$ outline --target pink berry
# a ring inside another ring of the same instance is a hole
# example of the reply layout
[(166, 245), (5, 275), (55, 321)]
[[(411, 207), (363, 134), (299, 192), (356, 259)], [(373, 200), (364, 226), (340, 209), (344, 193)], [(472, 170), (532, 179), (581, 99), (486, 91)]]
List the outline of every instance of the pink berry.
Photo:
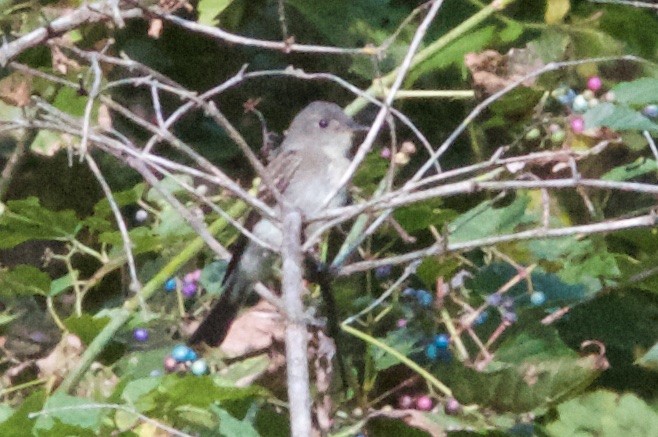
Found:
[(412, 397), (408, 395), (402, 395), (398, 400), (398, 405), (400, 409), (408, 409), (412, 407), (414, 402), (413, 401)]
[(166, 356), (164, 360), (164, 367), (165, 371), (170, 372), (174, 372), (176, 369), (178, 362), (171, 356)]
[(428, 396), (424, 395), (419, 397), (416, 400), (416, 407), (418, 410), (425, 411), (429, 411), (432, 409), (433, 405), (432, 399)]
[(459, 402), (454, 398), (448, 398), (445, 403), (444, 410), (446, 414), (453, 415), (459, 413), (461, 409), (461, 406)]
[(407, 320), (405, 319), (398, 319), (396, 325), (398, 328), (402, 328), (406, 327), (407, 323)]
[(583, 132), (585, 127), (584, 120), (582, 117), (576, 117), (572, 119), (571, 118), (570, 124), (571, 128), (574, 133), (579, 134)]
[(593, 76), (588, 79), (587, 84), (587, 88), (590, 90), (595, 92), (601, 89), (602, 85), (602, 81), (600, 77), (598, 76)]
[(380, 156), (384, 159), (390, 159), (391, 157), (391, 150), (388, 148), (383, 148), (380, 153)]
[(200, 268), (195, 270), (187, 273), (184, 277), (184, 282), (188, 282), (190, 283), (194, 282), (198, 282), (201, 276), (201, 272)]

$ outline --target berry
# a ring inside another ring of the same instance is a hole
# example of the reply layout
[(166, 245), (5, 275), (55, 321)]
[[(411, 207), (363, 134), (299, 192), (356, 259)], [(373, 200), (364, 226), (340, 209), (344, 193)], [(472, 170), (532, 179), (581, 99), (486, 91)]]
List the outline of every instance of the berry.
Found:
[(516, 322), (518, 318), (517, 314), (513, 311), (504, 311), (502, 315), (503, 320), (509, 323), (514, 323)]
[(383, 148), (380, 152), (380, 157), (384, 159), (389, 160), (391, 157), (391, 152), (390, 148)]
[(186, 282), (191, 283), (198, 282), (201, 276), (201, 269), (197, 269), (187, 273), (184, 277), (183, 281)]
[(176, 346), (172, 349), (171, 356), (177, 362), (183, 362), (188, 361), (190, 356), (191, 356), (190, 351), (196, 355), (192, 349), (185, 345), (181, 344)]
[(595, 92), (601, 89), (602, 85), (602, 81), (600, 77), (598, 76), (592, 76), (588, 79), (587, 84), (587, 88), (592, 91)]
[(543, 304), (546, 300), (546, 297), (544, 293), (540, 291), (536, 291), (531, 294), (530, 299), (531, 304), (535, 306), (539, 306)]
[(442, 349), (446, 349), (449, 345), (450, 339), (448, 335), (444, 333), (441, 333), (436, 335), (433, 340), (433, 343), (437, 348)]
[(148, 218), (148, 212), (143, 209), (139, 209), (135, 214), (135, 220), (140, 223), (146, 221)]
[(432, 361), (436, 361), (438, 359), (439, 355), (439, 349), (434, 343), (428, 345), (425, 349), (425, 354), (428, 359)]
[(196, 294), (197, 290), (197, 285), (193, 282), (185, 282), (183, 285), (182, 290), (182, 294), (187, 298), (193, 297)]
[(177, 366), (177, 362), (176, 359), (171, 356), (167, 356), (164, 360), (164, 363), (163, 363), (165, 371), (169, 372), (173, 372), (175, 371)]
[(165, 282), (164, 287), (165, 291), (170, 292), (175, 290), (177, 285), (177, 283), (176, 278), (170, 278)]
[(593, 98), (588, 101), (588, 107), (591, 108), (595, 107), (596, 106), (600, 103), (598, 98)]
[(398, 319), (398, 320), (396, 323), (397, 328), (403, 328), (407, 326), (408, 321), (405, 319)]
[(193, 362), (190, 368), (191, 372), (195, 375), (198, 376), (206, 374), (208, 371), (208, 366), (205, 360), (201, 359), (200, 359)]
[(391, 273), (392, 267), (389, 265), (384, 265), (386, 266), (381, 266), (376, 268), (374, 273), (376, 278), (381, 280), (387, 278)]
[(454, 398), (448, 398), (445, 403), (444, 408), (445, 413), (449, 415), (453, 415), (459, 413), (461, 409), (461, 404)]
[(407, 409), (411, 408), (414, 402), (412, 397), (408, 395), (403, 395), (398, 398), (398, 405), (400, 409)]
[(141, 328), (135, 328), (133, 332), (133, 337), (136, 341), (140, 342), (144, 342), (147, 341), (149, 337), (149, 333), (147, 329)]
[(647, 105), (644, 109), (643, 107), (642, 113), (646, 116), (650, 118), (657, 118), (658, 116), (658, 105), (652, 104), (651, 105)]
[(565, 140), (566, 134), (564, 130), (559, 130), (553, 133), (552, 133), (550, 138), (551, 142), (556, 144), (561, 142)]
[(525, 134), (525, 139), (530, 141), (535, 140), (539, 138), (541, 134), (541, 131), (537, 128), (536, 127), (531, 129)]
[(480, 325), (484, 323), (485, 323), (489, 316), (489, 315), (488, 311), (483, 311), (485, 312), (480, 313), (474, 321), (473, 323), (476, 325)]
[(616, 98), (616, 97), (613, 91), (609, 91), (605, 93), (603, 97), (603, 100), (607, 102), (614, 102)]
[(582, 92), (583, 97), (584, 97), (588, 102), (595, 97), (595, 96), (594, 92), (588, 89)]
[(582, 95), (577, 95), (574, 99), (572, 105), (572, 110), (575, 112), (580, 113), (584, 112), (589, 108), (588, 103), (586, 98)]
[(501, 304), (502, 300), (502, 298), (500, 294), (495, 293), (488, 296), (487, 295), (486, 301), (488, 305), (493, 306), (497, 306)]
[(424, 395), (419, 397), (416, 400), (416, 407), (418, 410), (425, 411), (429, 411), (432, 409), (433, 405), (432, 399), (428, 396)]
[(581, 117), (575, 117), (571, 119), (570, 124), (571, 128), (574, 133), (579, 134), (583, 132), (584, 131), (585, 123), (583, 118)]
[(430, 307), (433, 301), (433, 297), (428, 291), (424, 290), (417, 290), (417, 294), (416, 297), (418, 301), (419, 304), (424, 307)]
[(404, 289), (402, 293), (403, 296), (406, 297), (413, 297), (417, 295), (417, 290), (414, 289), (410, 287)]
[(574, 100), (576, 97), (576, 92), (572, 89), (568, 89), (559, 94), (555, 95), (556, 100), (560, 103), (565, 106), (570, 106), (573, 104)]
[(187, 350), (187, 352), (185, 357), (185, 361), (196, 361), (198, 357), (197, 353), (192, 349), (188, 347)]

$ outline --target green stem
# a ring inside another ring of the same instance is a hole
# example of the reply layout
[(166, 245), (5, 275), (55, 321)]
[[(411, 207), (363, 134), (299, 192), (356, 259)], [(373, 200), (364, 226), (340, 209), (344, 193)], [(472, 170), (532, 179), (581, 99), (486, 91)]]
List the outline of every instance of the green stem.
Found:
[[(502, 10), (512, 3), (517, 0), (501, 0), (494, 1), (448, 32), (414, 56), (409, 71), (436, 54), (450, 44), (474, 28), (495, 13)], [(373, 83), (365, 92), (370, 95), (377, 95), (382, 85), (386, 87), (391, 85), (394, 81), (399, 69), (395, 69)], [(368, 102), (365, 98), (359, 97), (344, 109), (346, 113), (352, 115), (356, 114), (366, 106)]]
[(453, 397), (451, 389), (441, 382), (437, 378), (404, 355), (382, 342), (367, 334), (352, 327), (344, 323), (340, 325), (342, 330), (370, 344), (381, 349), (390, 354), (399, 360), (404, 364), (417, 373), (447, 397)]
[[(58, 392), (70, 392), (80, 381), (95, 359), (114, 338), (118, 330), (132, 318), (139, 305), (141, 298), (145, 301), (152, 297), (170, 277), (174, 276), (176, 272), (205, 247), (205, 242), (198, 236), (176, 256), (165, 265), (149, 282), (145, 284), (140, 293), (127, 300), (113, 315), (112, 319), (94, 339), (82, 356), (79, 366), (68, 374), (58, 389)], [(208, 229), (211, 234), (216, 234), (228, 225), (227, 221), (221, 218), (209, 225)], [(246, 209), (246, 204), (239, 202), (229, 210), (229, 214), (234, 217), (242, 215)]]

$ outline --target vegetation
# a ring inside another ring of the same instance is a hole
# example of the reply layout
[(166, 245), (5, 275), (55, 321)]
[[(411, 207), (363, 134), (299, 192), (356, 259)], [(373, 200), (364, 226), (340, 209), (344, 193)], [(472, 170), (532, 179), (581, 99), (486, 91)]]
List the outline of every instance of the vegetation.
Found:
[[(0, 321), (1, 377), (0, 435), (308, 435), (310, 424), (315, 435), (658, 435), (658, 324), (656, 210), (658, 152), (653, 137), (658, 131), (658, 25), (655, 6), (638, 2), (558, 0), (428, 1), (203, 0), (186, 2), (0, 0), (3, 41), (0, 50), (0, 148), (3, 158), (0, 225)], [(350, 205), (322, 214), (328, 230), (301, 244), (304, 251), (321, 260), (331, 274), (329, 291), (309, 281), (306, 294), (309, 377), (301, 396), (312, 395), (311, 411), (294, 406), (298, 396), (287, 394), (286, 368), (305, 371), (285, 362), (284, 339), (296, 320), (262, 299), (242, 314), (221, 348), (191, 349), (183, 344), (219, 293), (229, 251), (249, 210), (272, 211), (254, 195), (260, 183), (258, 173), (296, 112), (315, 99), (334, 101), (371, 130), (355, 152)], [(310, 411), (312, 424), (298, 422)]]

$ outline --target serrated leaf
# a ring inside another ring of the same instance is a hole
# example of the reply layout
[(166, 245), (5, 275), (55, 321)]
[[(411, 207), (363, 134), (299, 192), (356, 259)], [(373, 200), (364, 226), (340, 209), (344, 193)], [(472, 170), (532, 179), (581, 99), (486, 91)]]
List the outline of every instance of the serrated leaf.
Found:
[[(414, 346), (417, 340), (415, 336), (405, 330), (390, 331), (386, 337), (379, 340), (399, 352), (403, 355), (408, 356), (413, 352), (419, 350), (419, 346)], [(400, 361), (394, 356), (385, 351), (380, 349), (373, 345), (369, 345), (370, 354), (374, 363), (375, 369), (379, 371), (386, 369), (399, 363)]]
[(200, 0), (197, 5), (198, 19), (198, 23), (213, 26), (217, 25), (219, 22), (218, 17), (224, 9), (230, 5), (233, 0)]
[(56, 420), (61, 422), (66, 425), (78, 427), (91, 431), (98, 432), (101, 424), (101, 420), (108, 410), (107, 409), (91, 407), (97, 404), (89, 399), (71, 396), (60, 392), (57, 392), (48, 399), (44, 408), (49, 411), (49, 414), (39, 416), (35, 424), (35, 430), (42, 432), (47, 432), (53, 428)]
[(26, 199), (7, 202), (7, 207), (0, 217), (0, 248), (10, 248), (16, 245), (29, 240), (67, 240), (74, 237), (80, 227), (80, 222), (73, 211), (68, 210), (60, 211), (53, 211), (41, 206), (37, 197), (31, 197)]
[(629, 107), (606, 102), (595, 106), (583, 114), (583, 118), (585, 122), (585, 129), (593, 129), (599, 127), (607, 127), (617, 131), (630, 130), (644, 130), (653, 131), (658, 130), (658, 125), (654, 123), (637, 111)]
[(56, 296), (70, 287), (77, 281), (78, 275), (78, 270), (74, 270), (66, 275), (57, 279), (53, 280), (50, 284), (50, 288), (49, 295), (52, 297)]
[(25, 295), (47, 295), (50, 289), (51, 280), (49, 276), (35, 267), (30, 265), (19, 265), (11, 270), (0, 272), (0, 295), (10, 296)]

